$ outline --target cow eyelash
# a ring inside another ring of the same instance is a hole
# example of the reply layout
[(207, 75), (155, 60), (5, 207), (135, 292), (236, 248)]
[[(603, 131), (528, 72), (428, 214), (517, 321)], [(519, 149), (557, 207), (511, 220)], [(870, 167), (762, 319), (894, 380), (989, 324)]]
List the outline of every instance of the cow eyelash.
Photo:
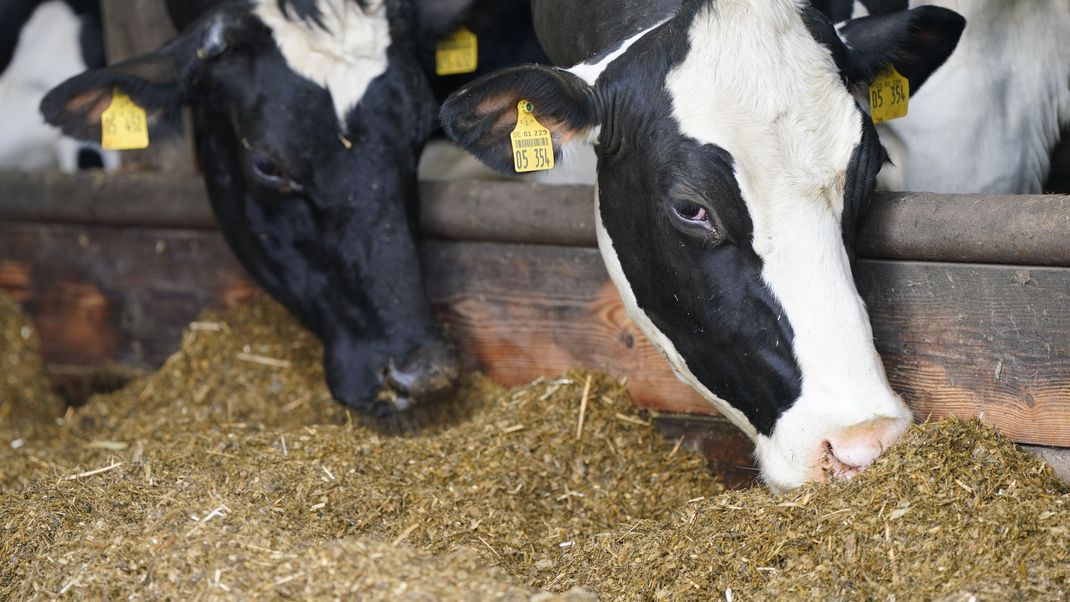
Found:
[(682, 219), (689, 222), (700, 223), (711, 223), (711, 217), (708, 209), (697, 203), (689, 201), (676, 201), (673, 205), (673, 211)]
[(687, 199), (672, 199), (668, 205), (670, 220), (677, 229), (690, 236), (700, 237), (705, 245), (716, 246), (724, 242), (725, 238), (720, 223), (712, 209), (704, 204)]
[(266, 154), (258, 152), (253, 152), (250, 158), (250, 163), (254, 174), (266, 182), (274, 184), (280, 183), (286, 178), (274, 159)]
[(304, 189), (296, 182), (290, 178), (275, 158), (265, 152), (253, 150), (250, 154), (249, 159), (250, 168), (255, 178), (265, 185), (273, 187), (285, 192), (300, 192)]

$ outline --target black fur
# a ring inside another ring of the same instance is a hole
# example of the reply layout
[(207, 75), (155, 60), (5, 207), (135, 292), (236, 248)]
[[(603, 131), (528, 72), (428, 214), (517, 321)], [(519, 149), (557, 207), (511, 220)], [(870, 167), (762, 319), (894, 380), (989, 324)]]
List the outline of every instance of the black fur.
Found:
[(924, 6), (910, 10), (856, 19), (843, 26), (840, 30), (852, 51), (850, 55), (849, 76), (852, 81), (867, 82), (888, 65), (892, 65), (910, 81), (912, 93), (919, 90), (925, 82), (953, 53), (966, 26), (966, 20), (960, 15), (942, 7)]
[[(387, 72), (375, 79), (360, 104), (346, 115), (342, 132), (329, 91), (291, 71), (265, 24), (250, 14), (248, 2), (227, 2), (208, 10), (188, 29), (158, 51), (106, 69), (91, 71), (60, 85), (41, 105), (46, 118), (72, 135), (93, 139), (99, 135), (99, 122), (70, 100), (108, 94), (116, 86), (127, 93), (158, 122), (184, 105), (192, 106), (207, 188), (222, 231), (232, 250), (256, 280), (323, 341), (326, 378), (335, 398), (367, 415), (401, 427), (427, 412), (419, 405), (434, 404), (450, 390), (459, 370), (456, 357), (436, 325), (424, 288), (414, 232), (417, 224), (416, 160), (431, 130), (436, 105), (419, 62), (413, 31), (413, 6), (406, 0), (388, 2), (392, 38)], [(293, 18), (315, 20), (314, 6), (308, 1), (288, 3)], [(221, 27), (225, 43), (204, 51), (212, 27)]]
[[(482, 75), (495, 72), (513, 65), (536, 63), (550, 63), (535, 34), (529, 0), (469, 0), (470, 5), (464, 12), (457, 15), (461, 19), (451, 30), (463, 25), (478, 36), (478, 69), (475, 73), (441, 76), (435, 75), (435, 63), (434, 48), (430, 47), (424, 51), (425, 69), (431, 78), (432, 88), (438, 101), (443, 101), (452, 93)], [(439, 38), (420, 37), (424, 41), (433, 41)]]

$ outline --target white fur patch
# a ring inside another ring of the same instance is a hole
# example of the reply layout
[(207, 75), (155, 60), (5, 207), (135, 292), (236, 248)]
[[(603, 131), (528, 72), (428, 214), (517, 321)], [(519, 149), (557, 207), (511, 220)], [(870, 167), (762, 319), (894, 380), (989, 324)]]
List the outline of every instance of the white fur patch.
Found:
[(1066, 0), (1031, 0), (1027, 2), (1002, 0), (950, 0), (914, 2), (910, 6), (935, 5), (955, 10), (967, 19), (967, 27), (954, 54), (911, 99), (909, 117), (879, 125), (881, 137), (894, 163), (881, 172), (881, 186), (888, 189), (953, 193), (1040, 193), (1050, 168), (1050, 156), (1062, 129), (1070, 125), (1070, 3)]
[(788, 488), (810, 479), (817, 449), (838, 430), (880, 417), (909, 421), (909, 412), (890, 388), (874, 346), (868, 316), (853, 280), (840, 228), (846, 171), (854, 149), (861, 141), (861, 117), (828, 51), (814, 40), (800, 18), (797, 2), (790, 0), (722, 0), (698, 15), (690, 33), (692, 52), (669, 76), (667, 84), (674, 103), (674, 115), (686, 137), (724, 148), (736, 159), (736, 177), (754, 226), (753, 248), (764, 261), (763, 279), (780, 302), (794, 330), (794, 352), (802, 373), (802, 395), (778, 422), (771, 437), (758, 437), (758, 454), (765, 480), (774, 488)]
[(86, 69), (80, 44), (81, 21), (64, 2), (53, 0), (41, 4), (23, 27), (16, 50), (8, 67), (0, 77), (0, 117), (3, 121), (0, 138), (0, 168), (30, 170), (50, 169), (58, 167), (67, 172), (77, 171), (77, 153), (82, 148), (91, 148), (101, 153), (106, 167), (113, 168), (118, 164), (118, 154), (100, 151), (99, 147), (62, 136), (59, 130), (47, 124), (39, 113), (38, 104), (49, 90)]
[(260, 0), (253, 12), (272, 30), (276, 42), (291, 69), (300, 75), (330, 91), (339, 121), (344, 126), (347, 114), (360, 103), (373, 80), (385, 73), (388, 67), (387, 51), (391, 43), (390, 29), (384, 0), (369, 0), (367, 10), (362, 9), (354, 0), (318, 0), (324, 28), (313, 22), (289, 18), (280, 11), (277, 0)]

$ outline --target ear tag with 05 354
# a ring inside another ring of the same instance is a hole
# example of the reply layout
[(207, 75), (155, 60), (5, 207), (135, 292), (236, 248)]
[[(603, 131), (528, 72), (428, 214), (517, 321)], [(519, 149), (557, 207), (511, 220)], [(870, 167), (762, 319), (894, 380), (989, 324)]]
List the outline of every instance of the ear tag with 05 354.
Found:
[(555, 165), (554, 151), (550, 130), (539, 123), (533, 113), (534, 107), (532, 103), (526, 100), (521, 100), (518, 104), (518, 118), (516, 127), (511, 134), (511, 140), (514, 159), (514, 168), (517, 173), (524, 173), (551, 170)]
[(898, 72), (892, 65), (878, 74), (869, 88), (870, 114), (874, 123), (880, 123), (908, 116), (910, 95), (911, 94), (909, 80)]

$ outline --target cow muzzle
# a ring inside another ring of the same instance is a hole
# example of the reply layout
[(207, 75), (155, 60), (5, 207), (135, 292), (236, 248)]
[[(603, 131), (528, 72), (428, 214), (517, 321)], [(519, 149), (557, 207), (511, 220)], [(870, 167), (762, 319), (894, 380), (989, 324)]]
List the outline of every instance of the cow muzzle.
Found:
[(764, 482), (773, 492), (783, 492), (810, 482), (828, 482), (850, 479), (861, 473), (899, 440), (912, 423), (912, 414), (896, 395), (881, 404), (880, 410), (850, 417), (832, 415), (801, 407), (794, 408), (783, 415), (770, 436), (760, 435), (756, 438), (756, 453)]
[(440, 401), (452, 391), (459, 375), (460, 367), (457, 357), (452, 348), (443, 343), (434, 343), (420, 348), (400, 362), (390, 359), (382, 372), (379, 401), (385, 401), (393, 405), (397, 412), (404, 412), (416, 405)]

